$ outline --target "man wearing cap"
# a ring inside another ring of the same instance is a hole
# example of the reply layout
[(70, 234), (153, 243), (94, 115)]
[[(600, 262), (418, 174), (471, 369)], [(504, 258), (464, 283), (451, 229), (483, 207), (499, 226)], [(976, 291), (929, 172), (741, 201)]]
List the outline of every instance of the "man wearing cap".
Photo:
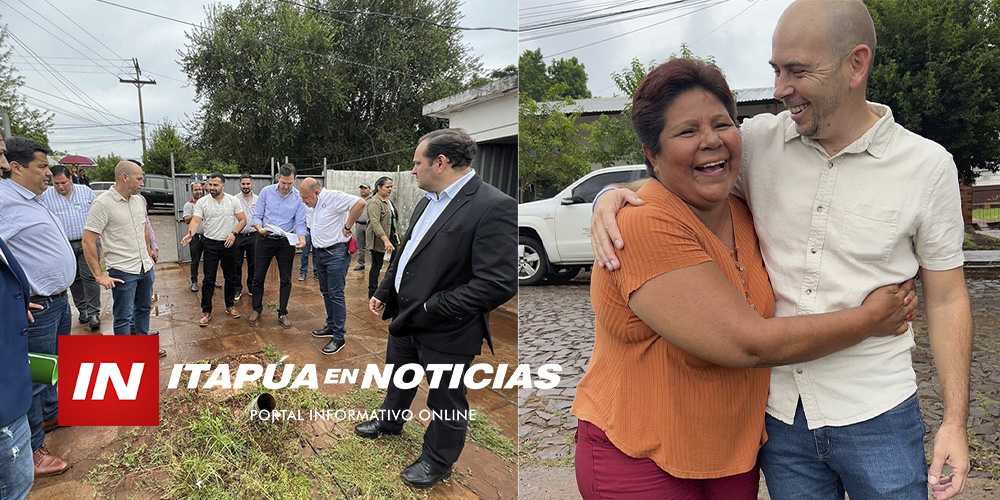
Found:
[[(353, 232), (357, 241), (357, 247), (358, 263), (354, 270), (356, 271), (365, 269), (366, 239), (365, 233), (368, 220), (367, 210), (364, 210), (356, 223), (356, 227)], [(371, 196), (371, 187), (365, 184), (359, 185), (360, 197), (367, 202)]]
[[(42, 307), (32, 312), (34, 321), (27, 326), (28, 352), (58, 354), (58, 335), (69, 335), (71, 326), (71, 314), (66, 291), (73, 282), (76, 272), (76, 260), (62, 224), (42, 203), (42, 195), (48, 187), (48, 181), (51, 176), (47, 158), (48, 150), (39, 143), (25, 138), (11, 137), (6, 143), (11, 175), (10, 179), (0, 183), (0, 238), (5, 240), (12, 255), (21, 264), (30, 286), (30, 302)], [(34, 384), (32, 388), (32, 400), (28, 415), (36, 477), (60, 474), (70, 467), (66, 461), (48, 452), (44, 446), (45, 427), (58, 427), (58, 398), (55, 386)]]
[(79, 313), (79, 323), (88, 323), (91, 330), (100, 329), (100, 287), (86, 264), (82, 243), (83, 229), (90, 211), (90, 208), (96, 197), (90, 188), (82, 184), (77, 185), (72, 182), (71, 174), (65, 166), (58, 165), (51, 168), (52, 176), (52, 187), (48, 188), (42, 196), (42, 202), (62, 223), (75, 256), (76, 266), (76, 274), (70, 289), (73, 301)]

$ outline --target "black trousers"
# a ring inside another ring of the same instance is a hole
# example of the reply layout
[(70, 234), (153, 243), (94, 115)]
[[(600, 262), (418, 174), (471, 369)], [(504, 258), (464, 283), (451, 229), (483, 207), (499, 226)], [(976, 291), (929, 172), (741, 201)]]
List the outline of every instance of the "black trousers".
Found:
[[(198, 268), (203, 256), (204, 240), (204, 234), (195, 234), (192, 238), (189, 244), (191, 258), (190, 271), (190, 279), (191, 283), (198, 283)], [(214, 281), (212, 284), (214, 288)]]
[(236, 270), (236, 252), (234, 247), (226, 248), (224, 242), (205, 238), (203, 247), (204, 265), (204, 279), (202, 285), (202, 298), (201, 305), (203, 313), (210, 314), (212, 310), (212, 304), (218, 268), (221, 266), (225, 282), (224, 289), (224, 299), (226, 308), (234, 306), (236, 291), (239, 284), (239, 277)]
[(368, 298), (370, 299), (374, 294), (380, 283), (379, 276), (383, 266), (385, 253), (372, 250), (371, 249), (368, 291)]
[(252, 287), (254, 278), (255, 264), (254, 249), (258, 235), (256, 232), (252, 232), (238, 235), (234, 245), (236, 253), (237, 289), (237, 293), (241, 292), (243, 288), (242, 271), (244, 260), (247, 264), (246, 289), (252, 293)]
[[(452, 373), (444, 372), (439, 388), (431, 388), (428, 392), (427, 406), (433, 412), (437, 412), (445, 418), (432, 418), (424, 434), (421, 458), (440, 468), (450, 468), (458, 459), (464, 446), (468, 425), (467, 416), (469, 408), (464, 381), (455, 389), (448, 388)], [(397, 336), (389, 335), (385, 364), (394, 364), (392, 379), (401, 365), (414, 362), (425, 368), (430, 364), (463, 365), (467, 370), (475, 356), (452, 354), (438, 351), (421, 344), (418, 336)], [(401, 430), (405, 421), (401, 413), (410, 407), (419, 386), (403, 390), (390, 385), (380, 409), (385, 410), (382, 415), (391, 420), (381, 420), (379, 424), (389, 431)]]
[(264, 283), (272, 258), (276, 259), (278, 267), (280, 284), (279, 293), (279, 306), (277, 312), (279, 316), (287, 314), (287, 306), (292, 286), (291, 277), (291, 272), (295, 255), (295, 247), (288, 244), (288, 240), (283, 237), (279, 239), (262, 236), (258, 236), (254, 250), (255, 270), (252, 292), (252, 309), (258, 313), (263, 313), (263, 303)]

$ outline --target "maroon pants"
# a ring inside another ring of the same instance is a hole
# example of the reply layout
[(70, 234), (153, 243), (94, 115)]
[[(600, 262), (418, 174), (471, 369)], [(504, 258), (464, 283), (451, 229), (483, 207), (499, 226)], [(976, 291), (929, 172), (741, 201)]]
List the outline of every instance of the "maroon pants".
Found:
[(750, 472), (715, 479), (700, 480), (676, 478), (661, 469), (649, 458), (638, 459), (628, 456), (611, 443), (604, 431), (589, 422), (579, 420), (575, 461), (576, 475), (579, 489), (584, 500), (601, 500), (618, 499), (643, 500), (757, 500), (760, 474), (756, 466)]

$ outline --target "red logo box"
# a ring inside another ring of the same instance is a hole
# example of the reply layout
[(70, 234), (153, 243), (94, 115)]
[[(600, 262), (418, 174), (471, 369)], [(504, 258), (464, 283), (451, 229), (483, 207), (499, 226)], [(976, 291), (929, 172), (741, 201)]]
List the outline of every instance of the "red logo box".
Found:
[(58, 391), (60, 425), (73, 426), (159, 426), (159, 345), (157, 336), (66, 336), (59, 336)]

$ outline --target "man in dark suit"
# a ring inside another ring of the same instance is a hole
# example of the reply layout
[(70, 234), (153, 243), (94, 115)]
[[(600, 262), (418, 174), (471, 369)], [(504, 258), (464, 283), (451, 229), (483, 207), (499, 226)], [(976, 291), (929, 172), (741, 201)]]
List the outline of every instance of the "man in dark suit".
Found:
[[(4, 241), (0, 238), (0, 318), (5, 318), (0, 323), (0, 380), (5, 381), (0, 386), (0, 444), (0, 489), (6, 498), (20, 499), (26, 497), (31, 488), (34, 478), (34, 463), (31, 453), (31, 433), (26, 414), (32, 402), (32, 385), (28, 363), (28, 349), (27, 326), (31, 317), (29, 309), (30, 286), (27, 277)], [(0, 133), (0, 171), (7, 172), (10, 168), (4, 154), (6, 150), (4, 139)]]
[[(476, 355), (480, 354), (483, 338), (492, 347), (488, 323), (489, 312), (516, 295), (517, 203), (477, 176), (470, 165), (478, 149), (475, 141), (462, 129), (445, 129), (430, 133), (421, 138), (415, 152), (412, 172), (419, 187), (428, 193), (414, 209), (409, 228), (369, 306), (374, 314), (390, 319), (386, 364), (392, 364), (394, 372), (403, 364), (418, 363), (426, 369), (429, 364), (462, 365), (467, 369)], [(464, 383), (449, 389), (451, 374), (445, 374), (439, 388), (429, 389), (427, 403), (429, 410), (443, 416), (431, 419), (425, 433), (422, 452), (418, 460), (400, 473), (404, 483), (417, 488), (429, 488), (448, 477), (464, 446), (467, 428), (468, 405)], [(404, 423), (402, 412), (409, 408), (418, 388), (405, 389), (389, 386), (379, 417), (357, 425), (355, 431), (359, 436), (374, 439), (383, 434), (400, 434)]]

